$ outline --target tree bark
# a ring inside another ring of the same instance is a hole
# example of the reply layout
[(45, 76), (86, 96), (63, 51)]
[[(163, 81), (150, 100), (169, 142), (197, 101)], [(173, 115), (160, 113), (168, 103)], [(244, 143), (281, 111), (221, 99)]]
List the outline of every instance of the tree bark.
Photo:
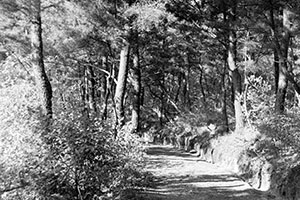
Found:
[(86, 113), (87, 109), (86, 104), (87, 93), (86, 84), (86, 77), (85, 75), (86, 67), (79, 64), (78, 67), (79, 77), (81, 77), (80, 82), (81, 99), (82, 102), (81, 102), (84, 107), (84, 109), (83, 113)]
[[(110, 74), (107, 76), (103, 82), (103, 86), (106, 86), (103, 88), (103, 92), (102, 96), (104, 97), (104, 104), (102, 114), (102, 119), (105, 120), (107, 119), (108, 111), (108, 103), (109, 97), (111, 93), (112, 85), (111, 79), (112, 75), (112, 68), (110, 71)], [(104, 56), (102, 58), (101, 64), (102, 62), (102, 67), (107, 70), (108, 70), (107, 58), (108, 57)], [(104, 82), (105, 80), (105, 84)]]
[(190, 62), (188, 53), (187, 52), (184, 58), (185, 65), (187, 69), (186, 71), (185, 69), (184, 82), (183, 98), (183, 102), (186, 109), (189, 110), (191, 109), (191, 105), (190, 92), (190, 70), (191, 72), (190, 67)]
[(178, 82), (178, 86), (175, 96), (174, 100), (176, 104), (177, 102), (178, 104), (180, 92), (181, 91), (182, 79), (184, 78), (181, 72), (179, 72), (177, 76)]
[[(245, 126), (244, 117), (244, 115), (242, 109), (242, 79), (239, 71), (236, 65), (236, 53), (237, 55), (236, 48), (236, 43), (237, 38), (236, 35), (235, 30), (230, 30), (229, 28), (229, 35), (228, 33), (229, 38), (228, 42), (227, 57), (228, 66), (229, 68), (233, 86), (234, 103), (235, 117), (236, 122), (235, 123), (235, 128), (237, 131), (241, 129)], [(235, 4), (234, 6), (233, 4), (231, 20), (230, 18), (229, 24), (234, 24), (236, 20), (236, 9), (237, 3), (235, 0)]]
[(89, 106), (90, 110), (95, 113), (97, 112), (96, 103), (96, 94), (95, 90), (96, 85), (95, 74), (93, 69), (92, 66), (88, 66), (86, 72), (87, 78), (88, 84), (87, 82), (88, 88), (88, 94)]
[[(279, 52), (277, 51), (276, 42), (273, 49), (274, 53), (274, 68), (275, 90), (275, 94), (277, 95), (279, 79), (279, 73), (280, 69), (279, 64)], [(271, 29), (273, 30), (273, 34), (274, 36), (277, 31), (276, 32), (276, 27), (274, 15), (274, 11), (273, 4), (272, 0), (270, 2), (271, 7), (270, 8), (270, 15), (271, 25)]]
[(287, 90), (288, 83), (286, 74), (286, 70), (287, 66), (286, 67), (287, 62), (282, 59), (280, 59), (279, 66), (280, 71), (279, 69), (278, 83), (278, 87), (276, 95), (275, 107), (275, 111), (280, 114), (281, 114), (284, 112), (285, 108), (285, 102)]
[(223, 59), (224, 59), (222, 78), (222, 85), (223, 97), (222, 102), (223, 100), (222, 108), (223, 122), (226, 127), (226, 131), (229, 131), (228, 112), (227, 114), (227, 102), (226, 98), (227, 100), (226, 83), (226, 79), (227, 63), (227, 55), (225, 50), (224, 55)]
[(165, 105), (164, 101), (165, 97), (164, 98), (165, 94), (164, 96), (164, 91), (165, 90), (161, 89), (161, 93), (160, 98), (161, 102), (159, 116), (160, 126), (163, 127), (164, 117), (164, 116), (165, 108), (164, 110)]
[(117, 130), (119, 130), (124, 126), (125, 122), (124, 103), (125, 92), (128, 73), (128, 63), (130, 50), (130, 46), (128, 41), (127, 40), (122, 48), (120, 55), (120, 59), (118, 76), (116, 89), (115, 94), (116, 113), (115, 125), (116, 125)]
[(237, 130), (241, 130), (245, 125), (244, 120), (244, 116), (242, 108), (242, 92), (241, 88), (242, 88), (241, 80), (241, 76), (237, 68), (235, 69), (229, 69), (231, 70), (230, 72), (233, 85), (234, 101), (235, 119), (236, 120), (235, 125), (235, 129)]
[(47, 117), (51, 119), (53, 114), (52, 109), (52, 89), (51, 84), (45, 71), (44, 61), (43, 48), (42, 31), (41, 8), (41, 1), (39, 0), (32, 0), (32, 4), (31, 9), (32, 9), (31, 34), (32, 59), (32, 64), (37, 87), (38, 87), (39, 94), (41, 98), (41, 103), (43, 108), (43, 112)]
[(133, 56), (133, 66), (131, 70), (132, 78), (133, 91), (132, 108), (132, 116), (131, 120), (132, 124), (132, 132), (134, 133), (138, 133), (140, 129), (140, 114), (141, 94), (141, 80), (140, 61), (139, 50), (138, 39), (138, 35), (136, 32), (136, 43), (134, 47)]
[(165, 71), (164, 66), (162, 66), (163, 70), (162, 68), (162, 80), (160, 88), (161, 88), (160, 99), (161, 102), (159, 110), (159, 117), (160, 125), (162, 128), (164, 123), (165, 107), (165, 89), (164, 91), (165, 83)]
[(276, 95), (278, 90), (279, 76), (279, 58), (278, 53), (275, 47), (274, 52), (274, 71), (275, 87), (275, 93)]
[(200, 74), (199, 78), (200, 88), (202, 96), (202, 100), (204, 108), (205, 107), (207, 107), (206, 96), (204, 87), (204, 83), (203, 79), (205, 78), (203, 78), (204, 74), (203, 76), (204, 73), (202, 69), (200, 69)]
[(287, 8), (283, 8), (283, 31), (282, 42), (280, 45), (279, 36), (276, 27), (274, 23), (274, 16), (273, 9), (272, 7), (270, 11), (272, 23), (272, 29), (274, 37), (274, 40), (276, 51), (278, 54), (279, 65), (278, 86), (276, 96), (275, 107), (275, 111), (280, 114), (284, 113), (285, 107), (285, 102), (287, 90), (288, 82), (288, 65), (287, 67), (288, 52), (290, 41), (290, 29), (291, 23), (289, 19), (289, 16), (290, 12)]

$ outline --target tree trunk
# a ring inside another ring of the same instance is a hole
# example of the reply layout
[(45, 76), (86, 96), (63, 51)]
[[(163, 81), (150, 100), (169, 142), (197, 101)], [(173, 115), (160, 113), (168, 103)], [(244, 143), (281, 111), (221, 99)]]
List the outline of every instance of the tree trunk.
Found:
[(181, 89), (182, 82), (183, 76), (181, 72), (179, 72), (177, 76), (178, 82), (178, 86), (175, 96), (174, 100), (176, 104), (177, 102), (178, 104), (179, 98), (179, 97)]
[(159, 116), (160, 126), (163, 127), (164, 112), (165, 111), (164, 106), (165, 106), (164, 99), (164, 91), (162, 88), (161, 93), (161, 94), (160, 98), (161, 102), (159, 114), (158, 118)]
[(145, 90), (143, 86), (141, 86), (141, 91), (140, 102), (140, 106), (143, 106), (144, 104)]
[(39, 93), (41, 98), (41, 102), (43, 109), (44, 114), (49, 118), (52, 118), (52, 89), (51, 84), (49, 80), (45, 71), (44, 60), (43, 50), (42, 31), (41, 8), (41, 1), (39, 0), (32, 0), (32, 14), (31, 35), (32, 58), (32, 62), (34, 73), (35, 78)]
[[(237, 131), (241, 129), (245, 126), (244, 119), (244, 115), (242, 109), (242, 82), (240, 73), (236, 65), (236, 53), (237, 55), (236, 48), (237, 39), (236, 35), (235, 30), (229, 30), (229, 38), (228, 43), (229, 41), (227, 52), (227, 58), (228, 66), (229, 68), (233, 86), (234, 103), (235, 117), (236, 122), (235, 123), (235, 128)], [(232, 15), (229, 24), (234, 24), (236, 20), (236, 4), (235, 4), (232, 9)]]
[[(132, 116), (131, 120), (132, 124), (132, 132), (134, 133), (138, 133), (140, 129), (140, 114), (141, 94), (141, 80), (140, 63), (139, 65), (140, 60), (139, 53), (139, 48), (138, 41), (137, 39), (136, 42), (134, 49), (133, 56), (133, 60), (132, 74), (133, 93), (132, 106)], [(136, 33), (136, 37), (138, 40), (138, 35)]]
[(203, 80), (204, 78), (203, 79), (204, 74), (203, 76), (204, 73), (202, 69), (200, 69), (200, 74), (199, 78), (200, 88), (202, 96), (202, 100), (204, 108), (205, 107), (207, 107), (206, 104), (206, 96), (204, 86)]
[[(275, 40), (276, 51), (278, 52), (279, 60), (279, 68), (278, 85), (277, 94), (276, 92), (275, 111), (280, 114), (284, 113), (285, 107), (285, 102), (288, 83), (288, 78), (287, 80), (288, 72), (287, 60), (288, 58), (288, 52), (290, 41), (290, 29), (291, 23), (289, 19), (289, 15), (290, 13), (288, 9), (284, 7), (283, 12), (283, 29), (284, 27), (282, 42), (281, 46), (278, 38), (279, 34), (277, 32), (275, 25), (273, 28), (273, 32), (275, 37), (274, 42)], [(273, 15), (273, 9), (270, 14)]]
[[(112, 85), (112, 70), (111, 68), (110, 73), (103, 81), (103, 86), (102, 90), (103, 94), (102, 95), (104, 98), (104, 102), (102, 114), (102, 119), (105, 120), (107, 119), (108, 111), (108, 104), (109, 96), (111, 95)], [(107, 70), (108, 70), (107, 56), (103, 56), (102, 59), (102, 67)], [(105, 80), (105, 84), (104, 82)]]
[(164, 118), (165, 110), (165, 89), (164, 91), (165, 83), (165, 71), (164, 66), (162, 66), (163, 70), (162, 68), (162, 78), (161, 89), (160, 98), (161, 104), (159, 110), (159, 116), (160, 126), (163, 127)]
[(275, 47), (274, 52), (274, 71), (275, 87), (275, 93), (276, 95), (278, 90), (279, 76), (279, 60), (278, 53)]
[(276, 95), (275, 107), (275, 111), (280, 114), (281, 114), (284, 112), (285, 108), (285, 102), (287, 89), (288, 83), (286, 75), (287, 62), (282, 59), (280, 59), (279, 66), (280, 71), (279, 69), (278, 83), (278, 87)]
[(235, 129), (238, 130), (242, 129), (245, 125), (244, 120), (244, 115), (242, 109), (242, 92), (241, 88), (242, 88), (241, 80), (241, 76), (237, 68), (233, 70), (231, 68), (231, 72), (230, 72), (232, 80), (233, 85), (234, 101), (235, 119), (236, 120), (235, 125)]
[[(276, 42), (275, 44), (274, 51), (273, 55), (274, 53), (274, 71), (275, 87), (275, 93), (276, 95), (278, 90), (279, 76), (279, 68), (280, 70), (279, 63), (279, 52), (277, 51)], [(273, 31), (273, 34), (277, 33), (276, 32), (276, 26), (274, 16), (274, 9), (271, 1), (270, 3), (271, 7), (270, 9), (270, 13), (271, 27)]]
[(90, 111), (88, 107), (88, 97), (89, 99), (88, 92), (88, 86), (87, 75), (86, 70), (87, 72), (87, 67), (84, 65), (80, 65), (79, 63), (78, 67), (79, 77), (81, 77), (80, 84), (80, 91), (81, 99), (83, 107), (82, 112), (82, 117), (88, 121), (89, 119), (89, 111)]
[(126, 40), (126, 42), (122, 48), (120, 55), (120, 59), (118, 77), (116, 89), (115, 94), (116, 113), (116, 119), (115, 123), (117, 130), (121, 129), (125, 123), (124, 103), (125, 92), (128, 73), (128, 62), (129, 58), (130, 46), (128, 42)]
[(185, 69), (184, 82), (184, 87), (183, 102), (186, 109), (189, 110), (191, 109), (190, 91), (190, 70), (191, 72), (190, 67), (190, 62), (188, 53), (187, 53), (184, 58), (185, 65), (187, 69), (186, 71)]
[(105, 102), (107, 93), (109, 92), (109, 85), (107, 81), (107, 78), (111, 76), (112, 72), (111, 74), (111, 69), (109, 68), (108, 61), (108, 56), (106, 56), (106, 55), (101, 57), (101, 66), (100, 66), (101, 68), (106, 70), (106, 71), (110, 73), (108, 74), (103, 74), (101, 77), (100, 96), (99, 94), (100, 100), (101, 98), (103, 102)]
[(227, 100), (226, 83), (226, 79), (227, 63), (227, 55), (225, 51), (224, 53), (224, 63), (222, 77), (222, 85), (223, 97), (222, 101), (223, 100), (222, 108), (223, 122), (226, 127), (226, 131), (229, 131), (228, 112), (227, 114), (227, 102), (226, 98)]
[(95, 113), (97, 112), (96, 103), (96, 93), (95, 91), (96, 83), (94, 71), (92, 67), (93, 66), (88, 66), (86, 72), (87, 78), (88, 84), (87, 82), (88, 88), (88, 93), (89, 107), (91, 111)]

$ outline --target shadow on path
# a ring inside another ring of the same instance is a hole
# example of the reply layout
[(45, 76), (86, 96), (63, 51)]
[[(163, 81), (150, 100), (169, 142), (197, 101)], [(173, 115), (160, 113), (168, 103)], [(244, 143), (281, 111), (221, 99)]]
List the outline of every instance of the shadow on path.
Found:
[(150, 146), (146, 149), (146, 153), (149, 155), (153, 155), (160, 156), (158, 155), (169, 156), (175, 156), (184, 158), (185, 157), (191, 157), (191, 155), (190, 154), (176, 149), (172, 147), (164, 146)]
[(146, 171), (153, 173), (155, 177), (155, 188), (147, 188), (143, 191), (139, 192), (135, 198), (137, 200), (216, 200), (261, 200), (274, 199), (274, 197), (268, 196), (262, 192), (253, 189), (247, 184), (242, 181), (229, 172), (212, 164), (201, 161), (196, 157), (192, 156), (189, 154), (175, 149), (168, 146), (154, 146), (149, 145), (146, 150), (147, 155), (146, 160)]

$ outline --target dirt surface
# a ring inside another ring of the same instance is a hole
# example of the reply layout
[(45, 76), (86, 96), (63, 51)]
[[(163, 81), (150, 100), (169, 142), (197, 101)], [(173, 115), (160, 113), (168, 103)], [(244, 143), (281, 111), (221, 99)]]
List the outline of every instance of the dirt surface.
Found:
[(136, 199), (150, 200), (242, 200), (260, 200), (275, 199), (274, 197), (253, 189), (246, 183), (234, 175), (229, 171), (227, 171), (219, 166), (199, 160), (199, 158), (188, 153), (182, 152), (169, 146), (155, 146), (151, 145), (145, 148), (147, 153), (146, 160), (146, 171), (153, 173), (155, 177), (155, 187), (146, 189), (140, 193)]

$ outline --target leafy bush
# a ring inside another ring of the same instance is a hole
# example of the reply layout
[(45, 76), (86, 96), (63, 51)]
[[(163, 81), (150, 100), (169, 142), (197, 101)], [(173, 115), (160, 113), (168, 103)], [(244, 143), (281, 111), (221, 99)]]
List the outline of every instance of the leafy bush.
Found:
[(274, 107), (275, 97), (274, 92), (272, 89), (272, 87), (269, 82), (263, 79), (263, 78), (264, 77), (251, 75), (248, 78), (249, 85), (247, 95), (247, 109), (245, 114), (249, 121), (247, 121), (255, 125), (259, 124), (264, 119), (273, 112), (272, 108)]
[(271, 115), (266, 119), (264, 120), (262, 126), (261, 124), (260, 129), (264, 134), (273, 139), (274, 144), (278, 147), (279, 151), (281, 157), (290, 158), (294, 157), (292, 156), (298, 154), (299, 154), (300, 150), (299, 146), (300, 144), (300, 139), (299, 135), (300, 127), (299, 122), (298, 124), (300, 118), (299, 114), (287, 113), (288, 114), (278, 115)]
[(49, 150), (50, 154), (44, 164), (45, 168), (40, 175), (41, 179), (37, 183), (37, 187), (43, 196), (62, 196), (66, 199), (91, 199), (105, 195), (115, 195), (127, 187), (136, 184), (137, 170), (141, 166), (139, 165), (142, 155), (135, 137), (128, 138), (120, 137), (115, 140), (114, 135), (109, 128), (97, 120), (86, 122), (86, 118), (82, 117), (78, 112), (76, 116), (74, 113), (62, 113), (60, 119), (56, 119), (53, 125), (53, 131), (45, 137), (45, 141), (49, 144)]
[(26, 82), (0, 89), (1, 104), (0, 114), (0, 199), (8, 200), (23, 199), (21, 200), (40, 199), (87, 199), (113, 198), (119, 195), (124, 189), (132, 187), (140, 187), (147, 183), (147, 174), (140, 173), (142, 167), (143, 151), (135, 135), (128, 134), (115, 138), (110, 124), (102, 122), (98, 119), (87, 118), (81, 111), (81, 107), (69, 107), (56, 114), (50, 126), (46, 130), (40, 110), (39, 100), (34, 85)]
[[(45, 146), (38, 133), (36, 128), (41, 125), (39, 120), (40, 116), (39, 100), (34, 86), (26, 81), (20, 81), (19, 84), (11, 85), (5, 88), (0, 88), (0, 171), (0, 196), (7, 200), (12, 199), (31, 199), (38, 194), (32, 190), (32, 184), (36, 173), (37, 167), (47, 153)], [(27, 190), (23, 190), (26, 186)]]

